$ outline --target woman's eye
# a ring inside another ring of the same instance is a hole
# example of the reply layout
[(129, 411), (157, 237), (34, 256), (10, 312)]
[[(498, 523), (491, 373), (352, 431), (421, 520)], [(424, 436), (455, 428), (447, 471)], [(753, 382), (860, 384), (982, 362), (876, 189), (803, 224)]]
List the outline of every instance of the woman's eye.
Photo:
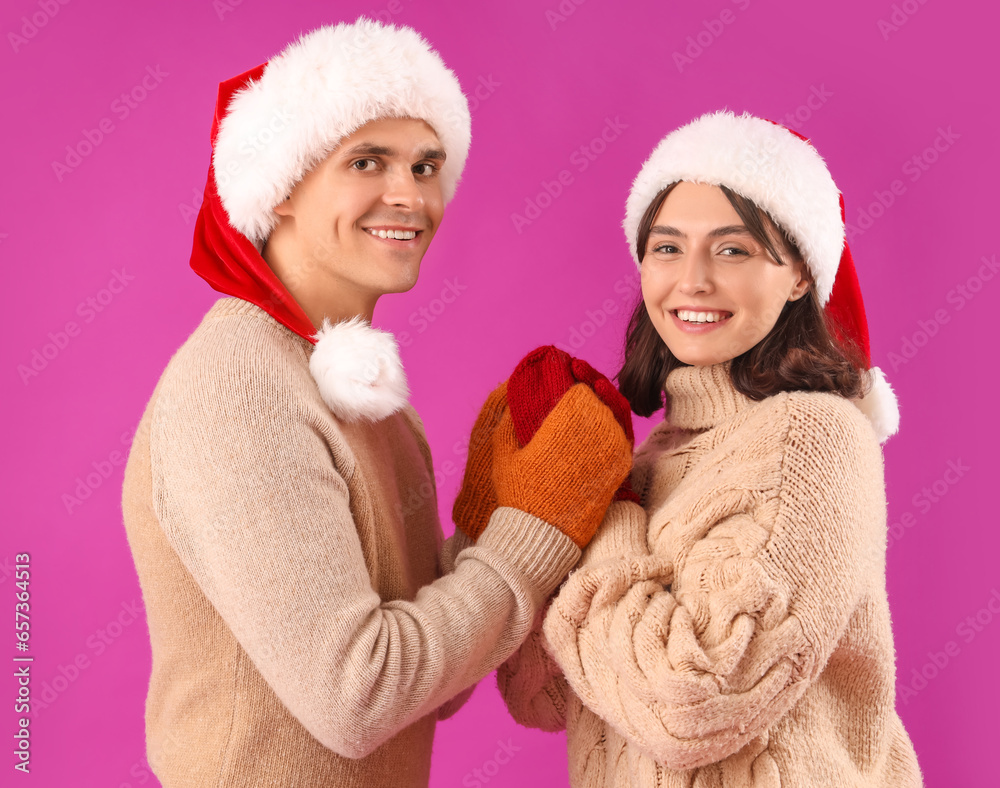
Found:
[(665, 244), (659, 244), (653, 247), (653, 251), (657, 253), (670, 254), (675, 254), (679, 252), (678, 248), (672, 244)]
[(745, 250), (738, 247), (727, 247), (721, 250), (724, 256), (747, 256), (749, 253)]

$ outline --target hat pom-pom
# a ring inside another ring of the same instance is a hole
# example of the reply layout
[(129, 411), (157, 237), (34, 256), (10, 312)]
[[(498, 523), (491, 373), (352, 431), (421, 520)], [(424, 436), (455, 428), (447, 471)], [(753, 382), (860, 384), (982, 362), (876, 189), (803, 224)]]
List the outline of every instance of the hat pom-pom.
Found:
[(363, 318), (356, 317), (332, 325), (326, 317), (317, 335), (309, 366), (324, 401), (338, 419), (349, 422), (361, 420), (380, 421), (405, 407), (409, 394), (405, 376), (395, 340), (391, 333), (372, 328)]
[(883, 443), (898, 431), (900, 417), (898, 404), (896, 396), (881, 369), (873, 366), (868, 372), (870, 383), (870, 388), (864, 396), (854, 402), (868, 418), (878, 438), (879, 442)]

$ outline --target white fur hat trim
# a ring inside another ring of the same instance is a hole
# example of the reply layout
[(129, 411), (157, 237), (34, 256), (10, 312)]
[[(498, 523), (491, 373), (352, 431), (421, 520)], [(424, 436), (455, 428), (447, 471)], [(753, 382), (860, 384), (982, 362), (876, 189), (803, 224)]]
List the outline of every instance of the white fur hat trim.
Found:
[(350, 422), (362, 420), (379, 421), (402, 409), (407, 403), (409, 392), (397, 346), (392, 334), (372, 327), (361, 316), (333, 324), (327, 318), (315, 336), (317, 340), (310, 358), (309, 367), (324, 401), (338, 419)]
[(635, 245), (642, 215), (658, 193), (669, 184), (679, 181), (724, 185), (752, 201), (770, 215), (796, 242), (816, 281), (817, 293), (823, 306), (830, 296), (844, 245), (845, 230), (840, 211), (839, 192), (823, 160), (813, 146), (784, 128), (746, 113), (738, 117), (730, 111), (718, 111), (700, 117), (664, 137), (643, 166), (633, 184), (627, 202), (623, 227), (634, 261), (639, 265)]
[(868, 418), (881, 444), (889, 438), (898, 432), (900, 417), (897, 399), (882, 370), (876, 366), (867, 371), (870, 379), (870, 389), (864, 396), (853, 401), (857, 406)]
[(268, 62), (259, 81), (251, 81), (234, 95), (221, 122), (213, 154), (213, 169), (221, 201), (232, 225), (260, 250), (278, 219), (272, 209), (286, 199), (295, 185), (334, 149), (341, 140), (372, 120), (390, 117), (410, 117), (426, 121), (438, 135), (447, 156), (440, 173), (444, 201), (451, 200), (465, 164), (471, 140), (471, 120), (467, 102), (456, 77), (423, 37), (408, 27), (393, 27), (363, 18), (354, 23), (323, 27), (302, 36)]

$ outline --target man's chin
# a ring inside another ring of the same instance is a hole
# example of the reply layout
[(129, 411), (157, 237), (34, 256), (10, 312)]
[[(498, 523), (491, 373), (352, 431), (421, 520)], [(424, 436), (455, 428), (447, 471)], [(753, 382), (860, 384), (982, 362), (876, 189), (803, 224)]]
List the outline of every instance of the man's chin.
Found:
[(395, 272), (394, 275), (386, 277), (383, 281), (383, 285), (381, 289), (384, 294), (395, 294), (408, 292), (416, 285), (419, 277), (419, 265), (413, 271)]
[(408, 292), (413, 289), (417, 281), (415, 280), (406, 284), (400, 283), (389, 288), (383, 289), (383, 294), (400, 294)]

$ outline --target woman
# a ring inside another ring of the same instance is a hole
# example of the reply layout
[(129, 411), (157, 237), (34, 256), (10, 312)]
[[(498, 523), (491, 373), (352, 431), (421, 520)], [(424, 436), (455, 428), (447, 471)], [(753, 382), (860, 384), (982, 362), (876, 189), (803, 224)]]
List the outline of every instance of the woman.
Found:
[(629, 327), (619, 386), (637, 414), (650, 415), (666, 402), (666, 418), (637, 450), (631, 480), (643, 506), (622, 500), (612, 504), (594, 541), (545, 614), (544, 624), (497, 673), (510, 712), (524, 725), (568, 731), (570, 777), (573, 786), (920, 786), (916, 755), (894, 707), (894, 653), (885, 585), (885, 496), (880, 441), (896, 430), (899, 411), (879, 370), (869, 370), (864, 313), (844, 232), (840, 195), (822, 160), (806, 139), (768, 120), (722, 112), (701, 117), (665, 137), (639, 173), (629, 198), (624, 228), (641, 273), (642, 295)]

